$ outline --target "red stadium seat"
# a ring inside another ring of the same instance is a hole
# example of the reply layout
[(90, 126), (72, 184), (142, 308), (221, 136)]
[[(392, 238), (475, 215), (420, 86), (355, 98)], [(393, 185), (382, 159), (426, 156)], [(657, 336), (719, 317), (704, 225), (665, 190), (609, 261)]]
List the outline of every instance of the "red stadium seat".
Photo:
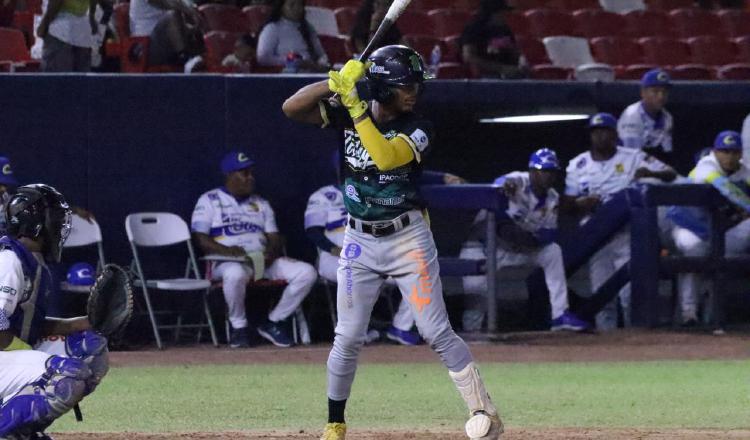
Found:
[(437, 79), (459, 79), (468, 78), (469, 74), (468, 70), (464, 64), (458, 63), (439, 63), (436, 74)]
[(237, 39), (241, 34), (222, 31), (210, 31), (204, 35), (204, 41), (206, 48), (206, 63), (209, 71), (214, 72), (222, 72), (221, 64), (224, 58), (234, 51), (234, 46)]
[(722, 25), (717, 15), (701, 9), (695, 8), (674, 9), (669, 13), (670, 21), (674, 30), (678, 36), (686, 38), (694, 36), (707, 35), (722, 35)]
[(403, 14), (396, 23), (397, 26), (402, 35), (432, 35), (433, 33), (432, 25), (427, 13), (421, 11), (410, 9), (406, 9)]
[(516, 0), (512, 2), (516, 9), (525, 10), (546, 8), (550, 0)]
[(590, 45), (594, 59), (598, 62), (609, 64), (614, 66), (619, 65), (624, 65), (637, 64), (643, 61), (640, 45), (632, 39), (625, 37), (608, 36), (594, 38), (590, 40)]
[(452, 36), (441, 39), (442, 55), (442, 59), (441, 61), (450, 63), (451, 62), (462, 62), (462, 55), (461, 53), (462, 49), (459, 45), (460, 43), (460, 36)]
[(433, 29), (432, 35), (439, 37), (445, 37), (455, 35), (460, 35), (468, 22), (471, 18), (471, 14), (465, 11), (446, 9), (439, 9), (428, 12), (428, 16), (432, 25)]
[(13, 70), (13, 63), (9, 61), (0, 61), (0, 72), (12, 72)]
[(651, 64), (635, 64), (631, 65), (625, 66), (621, 69), (616, 70), (616, 79), (631, 80), (640, 80), (645, 73), (653, 69), (659, 67)]
[(250, 32), (250, 26), (245, 16), (240, 9), (232, 5), (220, 4), (204, 4), (199, 7), (199, 10), (205, 19), (208, 30), (214, 30), (238, 33)]
[(39, 15), (43, 14), (43, 1), (41, 0), (27, 0), (25, 1), (26, 5), (26, 9), (25, 10), (30, 12), (35, 15)]
[(548, 64), (550, 63), (544, 44), (538, 39), (532, 37), (516, 36), (516, 42), (521, 52), (526, 59), (529, 65)]
[(646, 37), (638, 39), (643, 51), (643, 58), (645, 62), (660, 65), (674, 65), (687, 63), (690, 59), (690, 54), (688, 46), (685, 42), (673, 38), (663, 37)]
[(545, 7), (548, 8), (572, 11), (578, 9), (599, 9), (600, 5), (598, 0), (548, 0)]
[(504, 18), (507, 24), (515, 36), (528, 35), (529, 33), (529, 24), (528, 20), (524, 14), (514, 11), (509, 11), (504, 14)]
[(32, 61), (26, 43), (23, 33), (19, 30), (11, 28), (0, 28), (0, 61), (23, 62)]
[(560, 67), (552, 65), (546, 65), (541, 65), (531, 66), (531, 77), (534, 79), (561, 80), (570, 79), (571, 75), (571, 70), (567, 68)]
[(648, 9), (653, 10), (670, 10), (684, 8), (692, 8), (695, 4), (695, 0), (645, 0)]
[(122, 39), (130, 36), (129, 13), (129, 2), (122, 2), (124, 3), (119, 3), (114, 6), (113, 17), (112, 19), (114, 26), (118, 39), (122, 40)]
[(23, 32), (26, 39), (27, 45), (29, 47), (33, 46), (34, 42), (34, 14), (30, 11), (15, 11), (13, 19), (12, 27), (20, 30)]
[(453, 8), (471, 12), (474, 12), (478, 10), (480, 5), (480, 0), (455, 0), (451, 2)]
[(409, 6), (411, 8), (425, 12), (436, 9), (448, 8), (452, 8), (453, 0), (412, 0)]
[(321, 43), (331, 63), (345, 63), (352, 58), (352, 54), (349, 50), (346, 43), (348, 37), (342, 36), (319, 35)]
[(241, 9), (247, 22), (248, 31), (257, 36), (265, 23), (266, 23), (271, 12), (270, 6), (264, 5), (251, 5)]
[(715, 79), (715, 70), (709, 66), (698, 64), (684, 64), (673, 66), (669, 71), (672, 79), (685, 80), (711, 80)]
[(746, 35), (750, 35), (750, 11), (745, 11), (733, 9), (728, 9), (716, 12), (721, 22), (724, 33), (733, 37)]
[(691, 61), (694, 63), (710, 65), (717, 65), (730, 64), (736, 60), (736, 49), (732, 42), (720, 37), (712, 36), (698, 36), (687, 39), (691, 54)]
[(720, 66), (717, 70), (717, 79), (724, 80), (750, 80), (750, 63), (737, 63), (735, 64), (729, 64), (724, 66)]
[(739, 37), (732, 39), (735, 46), (737, 55), (737, 59), (742, 62), (746, 62), (750, 63), (750, 35)]
[(582, 9), (574, 12), (572, 16), (576, 27), (577, 34), (589, 38), (611, 35), (615, 35), (626, 28), (626, 23), (625, 19), (622, 15), (597, 9)]
[(431, 53), (435, 46), (441, 44), (441, 39), (427, 35), (405, 35), (403, 38), (405, 44), (415, 50), (422, 56), (425, 63), (429, 63)]
[(339, 30), (341, 34), (345, 35), (349, 35), (354, 25), (357, 11), (357, 9), (352, 7), (343, 7), (335, 10), (335, 15)]
[(530, 34), (540, 38), (548, 36), (563, 36), (561, 35), (573, 36), (577, 35), (575, 31), (575, 25), (571, 16), (568, 12), (548, 9), (534, 9), (524, 12), (529, 24)]
[(629, 12), (623, 15), (626, 21), (625, 34), (635, 37), (656, 36), (667, 36), (674, 35), (669, 18), (664, 12), (660, 11), (639, 10)]

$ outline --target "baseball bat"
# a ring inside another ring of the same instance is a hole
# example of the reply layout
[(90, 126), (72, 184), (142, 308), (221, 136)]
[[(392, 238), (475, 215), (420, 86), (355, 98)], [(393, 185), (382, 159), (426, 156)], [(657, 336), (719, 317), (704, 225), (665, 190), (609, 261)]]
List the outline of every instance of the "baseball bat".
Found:
[(394, 0), (373, 36), (367, 44), (365, 48), (358, 58), (359, 62), (364, 62), (367, 58), (378, 45), (386, 33), (402, 14), (411, 1), (412, 0)]

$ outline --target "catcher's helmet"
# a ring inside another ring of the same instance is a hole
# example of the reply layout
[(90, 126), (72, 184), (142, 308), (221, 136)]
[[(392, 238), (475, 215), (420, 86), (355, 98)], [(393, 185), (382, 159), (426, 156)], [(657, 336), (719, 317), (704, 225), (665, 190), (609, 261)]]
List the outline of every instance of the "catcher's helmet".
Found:
[(529, 169), (548, 170), (559, 170), (560, 168), (557, 156), (554, 150), (547, 148), (542, 148), (531, 154), (528, 165)]
[(32, 184), (19, 187), (15, 194), (11, 196), (4, 210), (8, 233), (11, 237), (18, 238), (25, 237), (33, 239), (43, 238), (43, 252), (46, 260), (59, 263), (63, 244), (69, 235), (71, 226), (71, 211), (63, 196), (52, 187), (44, 184)]
[(421, 85), (425, 79), (429, 78), (426, 72), (424, 62), (419, 54), (411, 48), (401, 45), (388, 45), (380, 48), (373, 52), (368, 59), (373, 63), (366, 73), (372, 97), (379, 102), (386, 103), (393, 99), (393, 93), (389, 87), (394, 87), (411, 85), (416, 83)]

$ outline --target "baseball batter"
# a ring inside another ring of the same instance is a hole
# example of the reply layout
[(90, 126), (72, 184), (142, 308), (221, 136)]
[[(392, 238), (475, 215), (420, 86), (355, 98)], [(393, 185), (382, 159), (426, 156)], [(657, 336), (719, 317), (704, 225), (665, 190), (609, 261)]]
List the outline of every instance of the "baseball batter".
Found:
[[(421, 335), (439, 355), (469, 408), (470, 418), (466, 425), (466, 432), (470, 439), (497, 439), (503, 430), (498, 413), (488, 394), (467, 346), (451, 329), (443, 298), (436, 249), (417, 184), (423, 159), (429, 153), (434, 137), (432, 124), (413, 112), (425, 80), (424, 62), (415, 51), (405, 46), (386, 46), (374, 51), (366, 64), (351, 59), (340, 72), (329, 72), (329, 79), (303, 87), (283, 104), (283, 111), (292, 119), (342, 130), (344, 146), (344, 201), (349, 214), (338, 269), (337, 307), (339, 319), (333, 346), (328, 361), (328, 389), (329, 419), (321, 439), (326, 440), (343, 440), (346, 434), (345, 411), (371, 312), (384, 278), (391, 276), (409, 302)], [(366, 75), (374, 100), (369, 102), (360, 99), (354, 83)], [(340, 95), (343, 107), (334, 105), (329, 99), (334, 92)]]
[[(738, 255), (750, 252), (750, 206), (747, 206), (747, 196), (750, 185), (750, 170), (742, 163), (743, 147), (740, 134), (734, 131), (722, 131), (716, 136), (711, 152), (699, 160), (695, 167), (689, 174), (689, 180), (694, 183), (712, 184), (738, 208), (737, 224), (725, 232), (725, 254), (730, 255)], [(672, 237), (676, 247), (684, 256), (703, 256), (708, 254), (710, 243), (709, 214), (703, 209), (688, 207), (672, 207), (669, 212), (669, 217), (675, 226), (672, 230)], [(678, 293), (682, 324), (688, 326), (698, 324), (699, 295), (703, 282), (703, 275), (696, 273), (683, 273), (678, 276)]]
[[(507, 219), (498, 220), (498, 243), (496, 251), (497, 267), (534, 265), (543, 268), (551, 306), (550, 329), (554, 331), (564, 330), (577, 331), (587, 330), (590, 326), (568, 309), (568, 290), (561, 247), (556, 242), (559, 195), (553, 187), (560, 170), (557, 154), (549, 148), (542, 148), (531, 154), (527, 171), (511, 172), (496, 179), (494, 184), (503, 188), (508, 200)], [(481, 210), (472, 227), (472, 236), (462, 247), (460, 258), (485, 260), (486, 210)], [(484, 306), (467, 307), (464, 313), (464, 331), (479, 331), (485, 314)], [(464, 293), (485, 296), (487, 289), (486, 276), (463, 276)]]
[(0, 438), (18, 440), (51, 438), (43, 432), (53, 421), (68, 411), (85, 396), (92, 392), (108, 371), (107, 339), (90, 330), (87, 318), (52, 320), (46, 318), (45, 311), (48, 296), (55, 288), (47, 263), (59, 263), (62, 246), (70, 230), (70, 210), (62, 195), (49, 185), (34, 184), (20, 187), (4, 208), (4, 214), (8, 222), (8, 236), (0, 237), (0, 351), (0, 396)]
[[(584, 216), (583, 222), (587, 221), (589, 215), (595, 211), (600, 204), (606, 202), (613, 194), (624, 189), (637, 179), (648, 178), (670, 181), (676, 179), (676, 173), (668, 166), (640, 150), (617, 146), (616, 120), (610, 113), (599, 113), (592, 116), (589, 122), (591, 145), (590, 150), (580, 154), (570, 161), (566, 171), (565, 192), (565, 204)], [(596, 291), (616, 271), (630, 260), (630, 236), (629, 229), (625, 228), (614, 236), (608, 243), (593, 256), (590, 262), (590, 279), (592, 291)], [(601, 330), (610, 330), (616, 328), (618, 323), (617, 302), (615, 297), (596, 317), (597, 328)], [(626, 326), (630, 323), (630, 283), (620, 290), (618, 295), (623, 312), (623, 320)]]
[[(278, 303), (269, 314), (267, 321), (257, 328), (258, 334), (278, 347), (292, 347), (293, 338), (281, 323), (293, 314), (310, 291), (317, 279), (315, 270), (310, 264), (282, 256), (282, 240), (277, 227), (274, 212), (269, 202), (255, 193), (255, 181), (251, 167), (255, 164), (245, 153), (234, 151), (226, 154), (221, 163), (221, 170), (225, 176), (224, 186), (209, 191), (200, 196), (192, 213), (191, 228), (201, 249), (207, 254), (222, 255), (232, 257), (247, 258), (247, 262), (228, 261), (215, 263), (211, 269), (211, 277), (222, 280), (223, 293), (228, 307), (228, 317), (233, 329), (230, 338), (230, 348), (244, 348), (249, 346), (248, 324), (245, 307), (246, 289), (251, 277), (288, 281)], [(257, 255), (253, 261), (249, 255)]]

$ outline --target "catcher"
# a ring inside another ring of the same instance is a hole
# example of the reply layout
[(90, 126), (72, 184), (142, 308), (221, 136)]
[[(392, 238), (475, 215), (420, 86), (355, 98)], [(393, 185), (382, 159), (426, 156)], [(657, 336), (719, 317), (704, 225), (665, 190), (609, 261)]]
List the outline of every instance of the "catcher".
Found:
[[(89, 303), (89, 310), (101, 310), (100, 298), (105, 307), (120, 307), (115, 324), (105, 315), (58, 320), (47, 319), (45, 315), (46, 299), (57, 286), (53, 283), (47, 264), (59, 262), (63, 245), (70, 231), (70, 209), (62, 195), (49, 185), (35, 184), (19, 187), (3, 209), (8, 227), (8, 236), (0, 237), (0, 440), (51, 439), (43, 432), (53, 421), (71, 409), (85, 396), (93, 392), (108, 370), (107, 338), (93, 328), (108, 332), (112, 329), (119, 331), (127, 323), (132, 309), (132, 294), (126, 277), (124, 282), (117, 271), (106, 266), (103, 280), (96, 280)], [(113, 290), (114, 279), (119, 279), (122, 284)], [(120, 300), (110, 298), (110, 293), (118, 293)], [(90, 321), (97, 321), (101, 327), (92, 327)]]

